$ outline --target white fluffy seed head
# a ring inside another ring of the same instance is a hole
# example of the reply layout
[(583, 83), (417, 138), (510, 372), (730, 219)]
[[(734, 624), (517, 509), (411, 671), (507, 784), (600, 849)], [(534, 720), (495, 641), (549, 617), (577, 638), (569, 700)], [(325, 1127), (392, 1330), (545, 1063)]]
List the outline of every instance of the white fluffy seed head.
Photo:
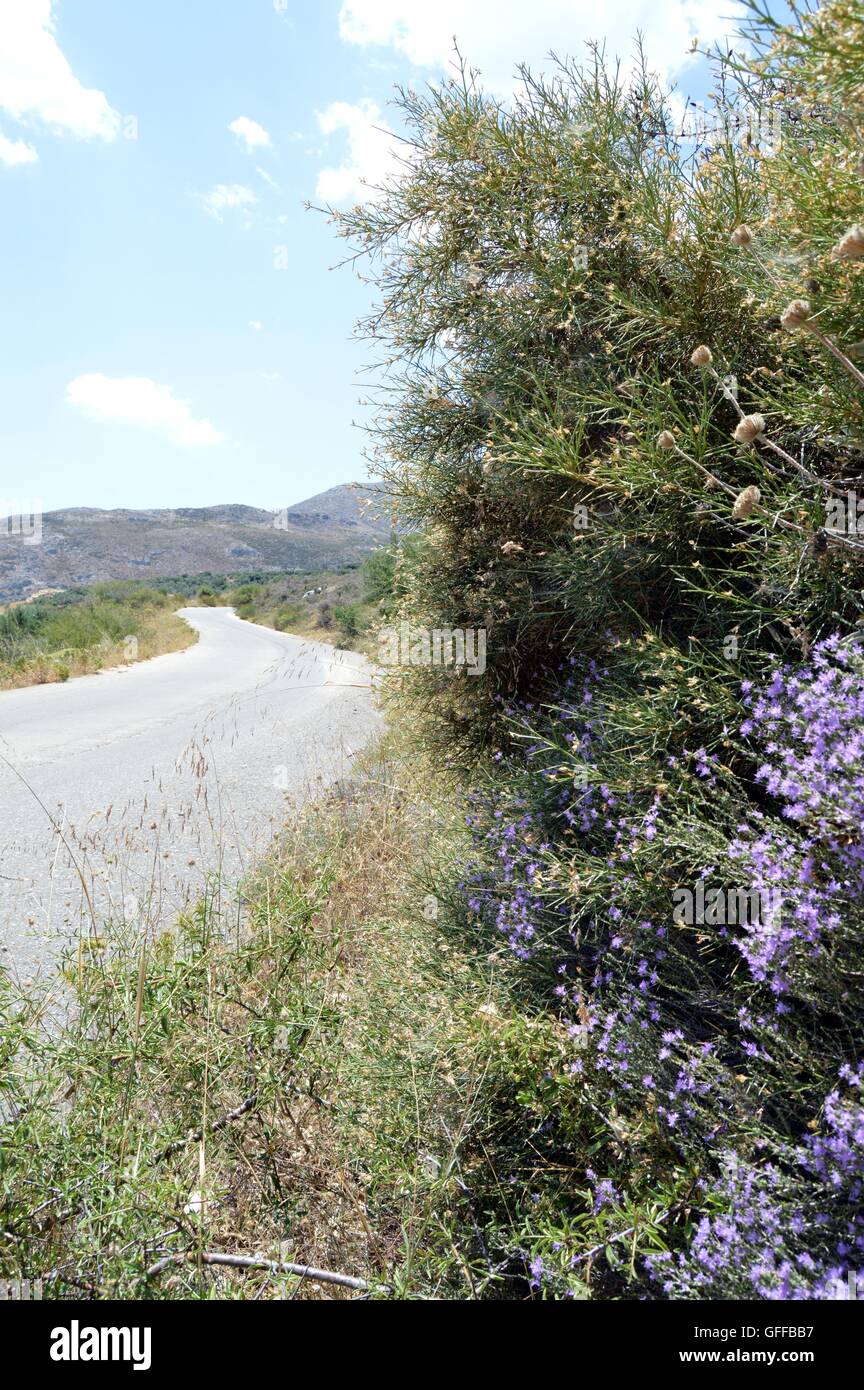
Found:
[(761, 501), (761, 492), (757, 486), (751, 485), (744, 489), (735, 500), (732, 510), (732, 519), (737, 520), (745, 520), (749, 518), (754, 508)]
[(805, 328), (810, 318), (811, 308), (809, 301), (802, 299), (795, 299), (789, 303), (781, 316), (781, 326), (789, 332)]
[(764, 417), (760, 414), (752, 414), (744, 416), (739, 423), (734, 432), (734, 438), (737, 443), (749, 445), (765, 431), (766, 425)]
[(832, 255), (838, 259), (861, 259), (864, 255), (864, 224), (857, 223), (850, 226), (833, 249)]

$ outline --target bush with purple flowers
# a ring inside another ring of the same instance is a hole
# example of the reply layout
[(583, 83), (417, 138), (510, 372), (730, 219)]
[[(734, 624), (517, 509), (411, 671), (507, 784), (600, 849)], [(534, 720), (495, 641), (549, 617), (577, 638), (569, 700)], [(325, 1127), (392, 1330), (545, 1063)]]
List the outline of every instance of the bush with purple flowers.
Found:
[[(637, 1175), (676, 1156), (663, 1232), (678, 1229), (681, 1191), (700, 1216), (689, 1243), (673, 1257), (655, 1256), (644, 1269), (673, 1297), (827, 1297), (863, 1257), (860, 1224), (862, 1109), (853, 1093), (862, 1075), (847, 1062), (864, 1043), (861, 978), (864, 932), (848, 807), (858, 804), (862, 763), (857, 756), (833, 757), (832, 775), (818, 782), (818, 814), (808, 823), (788, 814), (783, 782), (766, 786), (760, 803), (746, 797), (744, 778), (730, 773), (721, 752), (671, 747), (661, 781), (633, 738), (639, 705), (659, 668), (673, 682), (671, 652), (629, 640), (612, 642), (604, 660), (570, 664), (559, 697), (547, 711), (511, 708), (512, 740), (495, 788), (474, 797), (469, 822), (476, 851), (462, 881), (468, 922), (506, 943), (536, 1005), (552, 1009), (569, 1039), (556, 1064), (583, 1108), (606, 1115), (609, 1133), (596, 1141), (608, 1167), (591, 1166), (592, 1188), (582, 1215), (623, 1218), (647, 1196)], [(754, 797), (766, 782), (765, 757), (801, 769), (805, 755), (795, 744), (817, 737), (817, 706), (840, 748), (856, 749), (858, 676), (844, 683), (830, 715), (824, 707), (825, 660), (839, 645), (827, 642), (810, 665), (770, 678), (764, 696), (751, 683), (745, 693), (752, 712), (742, 728), (758, 770)], [(674, 921), (669, 907), (674, 883), (730, 881), (775, 903), (775, 910), (754, 921), (689, 924)], [(542, 1288), (573, 1293), (566, 1270), (579, 1277), (579, 1241), (528, 1246), (546, 1270)], [(543, 1121), (559, 1165), (566, 1150), (567, 1118), (558, 1110)], [(643, 1222), (643, 1235), (660, 1244), (656, 1220)], [(703, 1179), (709, 1155), (718, 1168), (717, 1181)], [(829, 1088), (842, 1068), (844, 1096)], [(581, 1151), (565, 1160), (588, 1168)], [(806, 709), (806, 730), (795, 720)]]
[(864, 1208), (861, 1201), (864, 1178), (864, 1109), (860, 1093), (864, 1066), (841, 1068), (845, 1094), (834, 1089), (825, 1100), (823, 1134), (809, 1136), (796, 1148), (784, 1147), (777, 1162), (742, 1163), (733, 1155), (728, 1172), (705, 1193), (705, 1206), (720, 1209), (699, 1219), (686, 1252), (648, 1257), (647, 1267), (671, 1298), (760, 1298), (783, 1300), (847, 1298), (851, 1274), (856, 1294), (859, 1277), (864, 1269)]
[(849, 889), (859, 892), (864, 886), (864, 649), (859, 638), (844, 639), (836, 635), (817, 643), (806, 666), (775, 669), (766, 688), (756, 692), (748, 680), (743, 687), (749, 711), (740, 732), (760, 744), (765, 756), (756, 774), (759, 781), (781, 806), (781, 814), (812, 837), (811, 876), (820, 847), (831, 854)]
[(753, 61), (719, 52), (715, 86), (746, 113), (781, 106), (790, 115), (780, 144), (680, 141), (663, 86), (643, 69), (622, 80), (603, 66), (563, 63), (551, 81), (524, 73), (523, 96), (510, 107), (488, 96), (467, 69), (435, 93), (405, 99), (413, 151), (408, 181), (338, 219), (356, 250), (381, 257), (380, 301), (367, 327), (401, 384), (381, 401), (379, 471), (405, 525), (424, 534), (404, 595), (405, 620), (486, 629), (488, 662), (481, 682), (439, 668), (404, 671), (393, 696), (449, 770), (468, 767), (467, 849), (438, 930), (452, 931), (507, 988), (514, 1016), (498, 1021), (482, 1125), (467, 1126), (473, 1230), (465, 1243), (495, 1276), (537, 1297), (778, 1296), (824, 1297), (858, 1256), (857, 1103), (838, 1075), (864, 1057), (864, 659), (858, 626), (864, 582), (861, 534), (828, 522), (829, 506), (864, 484), (860, 348), (862, 312), (860, 129), (830, 116), (830, 139), (813, 140), (812, 110), (849, 113), (864, 62), (859, 0), (828, 0), (785, 31), (754, 6)]

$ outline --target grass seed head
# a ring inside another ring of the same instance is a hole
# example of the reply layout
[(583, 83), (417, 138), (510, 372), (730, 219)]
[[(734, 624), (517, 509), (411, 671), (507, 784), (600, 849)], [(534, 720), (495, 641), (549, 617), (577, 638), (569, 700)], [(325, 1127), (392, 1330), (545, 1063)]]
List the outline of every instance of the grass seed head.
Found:
[(796, 299), (791, 301), (781, 315), (781, 324), (783, 328), (790, 332), (805, 328), (809, 322), (811, 311), (811, 307), (809, 301), (802, 299)]
[(750, 445), (765, 431), (766, 425), (764, 417), (757, 413), (745, 416), (739, 423), (734, 432), (735, 443)]
[(749, 519), (754, 507), (761, 501), (761, 491), (756, 485), (750, 485), (740, 493), (733, 504), (732, 517), (736, 521)]
[(849, 227), (832, 251), (833, 257), (837, 259), (861, 259), (864, 255), (864, 224), (856, 223)]

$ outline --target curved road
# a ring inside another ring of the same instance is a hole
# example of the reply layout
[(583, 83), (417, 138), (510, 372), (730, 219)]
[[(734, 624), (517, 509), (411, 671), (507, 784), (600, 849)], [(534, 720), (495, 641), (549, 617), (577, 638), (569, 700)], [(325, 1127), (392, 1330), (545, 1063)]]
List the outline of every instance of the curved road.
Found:
[(353, 758), (380, 724), (370, 690), (370, 669), (362, 658), (244, 622), (226, 608), (186, 608), (179, 612), (201, 635), (194, 647), (132, 666), (51, 685), (0, 692), (0, 965), (27, 979), (52, 962), (61, 943), (91, 931), (91, 902), (98, 925), (109, 919), (135, 929), (167, 923), (218, 883), (226, 921), (237, 915), (236, 881), (250, 868), (285, 819), (286, 801), (296, 804), (349, 772)]

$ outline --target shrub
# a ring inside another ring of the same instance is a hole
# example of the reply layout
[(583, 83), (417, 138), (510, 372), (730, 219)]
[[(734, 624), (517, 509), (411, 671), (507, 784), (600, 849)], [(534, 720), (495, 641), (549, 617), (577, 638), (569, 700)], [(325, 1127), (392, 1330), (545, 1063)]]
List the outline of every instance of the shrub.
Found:
[(338, 626), (340, 639), (347, 641), (357, 637), (363, 629), (362, 613), (359, 605), (351, 604), (347, 605), (337, 605), (332, 612)]
[[(852, 112), (864, 59), (861, 0), (836, 0), (787, 29), (755, 10), (751, 64), (720, 53), (715, 88), (759, 129), (780, 118), (783, 141), (681, 138), (664, 92), (644, 66), (625, 81), (597, 57), (584, 68), (564, 63), (551, 81), (523, 73), (524, 96), (507, 108), (482, 91), (469, 70), (437, 89), (402, 96), (412, 147), (407, 176), (371, 205), (334, 216), (354, 248), (380, 259), (380, 301), (362, 328), (402, 370), (377, 419), (378, 471), (425, 542), (400, 603), (401, 616), (423, 626), (487, 629), (486, 677), (459, 683), (431, 665), (389, 677), (391, 694), (450, 765), (480, 768), (467, 816), (476, 849), (452, 898), (453, 928), (483, 950), (512, 952), (525, 1004), (562, 1031), (559, 1055), (522, 1079), (508, 1134), (475, 1154), (487, 1219), (482, 1239), (522, 1266), (538, 1294), (657, 1295), (660, 1264), (639, 1257), (668, 1243), (676, 1250), (666, 1294), (740, 1295), (825, 1297), (861, 1255), (855, 1181), (838, 1216), (821, 1221), (834, 1177), (810, 1160), (858, 1128), (858, 1111), (834, 1089), (864, 1054), (859, 775), (862, 665), (854, 637), (864, 583), (864, 547), (838, 503), (864, 489), (860, 347), (863, 330), (860, 131)], [(756, 916), (675, 917), (676, 893), (759, 904)], [(758, 1262), (759, 1249), (794, 1218), (789, 1250)], [(736, 1237), (731, 1228), (759, 1193), (765, 1218)], [(515, 1173), (503, 1208), (483, 1165)]]
[(302, 619), (302, 613), (299, 605), (295, 604), (283, 604), (274, 617), (274, 627), (279, 631), (286, 631), (297, 624)]

